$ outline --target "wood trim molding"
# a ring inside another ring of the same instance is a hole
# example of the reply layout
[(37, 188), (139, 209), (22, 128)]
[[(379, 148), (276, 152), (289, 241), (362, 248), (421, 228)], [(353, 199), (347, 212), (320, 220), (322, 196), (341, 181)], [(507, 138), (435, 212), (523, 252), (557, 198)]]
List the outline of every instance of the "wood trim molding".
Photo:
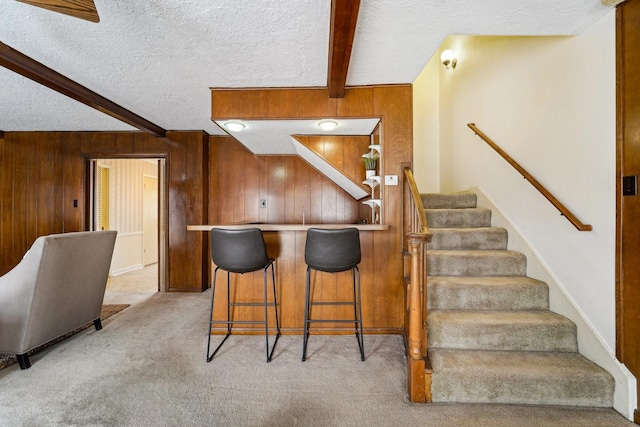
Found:
[(166, 131), (160, 127), (109, 100), (37, 61), (27, 56), (5, 44), (0, 41), (0, 65), (21, 75), (45, 86), (130, 125), (142, 131), (157, 137), (165, 137)]
[(17, 1), (39, 7), (49, 10), (89, 21), (97, 24), (100, 20), (97, 9), (93, 0), (17, 0)]
[(328, 80), (327, 84), (330, 98), (344, 98), (346, 81), (360, 4), (360, 0), (332, 0), (331, 5), (331, 13), (328, 68)]

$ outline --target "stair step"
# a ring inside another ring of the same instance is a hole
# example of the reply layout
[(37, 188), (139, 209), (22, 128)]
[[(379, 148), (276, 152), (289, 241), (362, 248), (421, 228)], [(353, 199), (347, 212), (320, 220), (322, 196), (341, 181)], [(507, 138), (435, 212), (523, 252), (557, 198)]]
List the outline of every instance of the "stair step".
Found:
[(459, 250), (432, 250), (428, 252), (428, 276), (525, 276), (526, 272), (526, 256), (518, 252), (506, 250), (473, 250), (469, 251)]
[(461, 209), (425, 209), (425, 212), (429, 228), (441, 228), (464, 227), (468, 228), (483, 227), (490, 227), (491, 223), (491, 210), (484, 208), (465, 208)]
[(433, 349), (429, 351), (430, 359), (433, 367), (432, 394), (434, 402), (452, 402), (582, 406), (613, 407), (614, 379), (604, 370), (577, 353), (555, 352), (525, 352)]
[(475, 208), (477, 205), (477, 197), (475, 193), (469, 192), (459, 192), (457, 193), (430, 193), (421, 195), (423, 205), (425, 209), (453, 208)]
[(429, 310), (440, 309), (478, 309), (497, 310), (501, 309), (524, 310), (545, 310), (549, 308), (549, 292), (548, 285), (541, 281), (522, 276), (430, 276), (427, 281), (428, 303)]
[(549, 310), (549, 289), (546, 283), (526, 277), (527, 260), (523, 253), (507, 250), (508, 237), (505, 229), (491, 227), (491, 210), (478, 207), (475, 193), (463, 192), (450, 194), (422, 194), (432, 239), (428, 246), (427, 270), (428, 342), (430, 359), (433, 370), (431, 390), (434, 402), (457, 402), (612, 407), (615, 382), (610, 374), (578, 353), (576, 325), (568, 319)]
[(507, 232), (504, 228), (488, 227), (481, 227), (479, 228), (431, 228), (432, 239), (428, 247), (430, 249), (461, 249), (470, 250), (474, 249), (495, 250), (505, 250), (507, 247), (508, 239)]
[(427, 319), (429, 327), (429, 348), (522, 351), (553, 351), (576, 352), (578, 348), (576, 336), (576, 327), (574, 323), (562, 316), (549, 311), (503, 310), (435, 310), (429, 312)]

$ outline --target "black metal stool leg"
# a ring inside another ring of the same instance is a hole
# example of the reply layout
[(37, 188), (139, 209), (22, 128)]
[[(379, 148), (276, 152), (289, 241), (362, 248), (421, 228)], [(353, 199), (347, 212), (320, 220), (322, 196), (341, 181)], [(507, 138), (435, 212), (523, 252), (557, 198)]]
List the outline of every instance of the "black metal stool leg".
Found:
[(276, 344), (279, 337), (279, 330), (277, 312), (277, 305), (275, 305), (275, 276), (273, 272), (273, 264), (270, 264), (272, 269), (272, 280), (274, 280), (274, 305), (276, 321), (276, 335), (270, 352), (269, 347), (268, 309), (269, 305), (268, 300), (268, 288), (267, 271), (269, 266), (265, 267), (263, 275), (264, 293), (264, 313), (265, 335), (265, 339), (267, 362), (271, 362), (273, 353), (275, 349)]
[(302, 361), (304, 362), (306, 359), (307, 341), (308, 343), (309, 327), (310, 303), (310, 269), (311, 268), (307, 267), (306, 275), (305, 288), (305, 306), (304, 319), (303, 342), (303, 348)]
[[(355, 290), (356, 278), (357, 280), (357, 298), (356, 300), (357, 314), (355, 309), (354, 314), (356, 318), (356, 338), (357, 338), (361, 356), (361, 360), (364, 361), (365, 360), (364, 349), (364, 340), (362, 324), (362, 313), (361, 294), (360, 279), (359, 270), (357, 266), (353, 269), (354, 281), (354, 300), (356, 297)], [(358, 331), (358, 324), (359, 326), (359, 334)]]
[[(211, 306), (209, 320), (208, 340), (207, 349), (207, 362), (210, 362), (221, 347), (230, 335), (231, 331), (229, 302), (228, 302), (227, 313), (227, 333), (220, 343), (218, 345), (212, 354), (210, 354), (211, 334), (211, 328), (213, 324), (213, 314), (214, 304), (215, 290), (218, 268), (214, 269), (214, 278), (212, 286), (212, 293)], [(227, 296), (228, 300), (230, 299), (229, 292), (229, 273), (227, 273), (227, 290), (228, 294)]]
[(280, 330), (277, 307), (276, 291), (275, 282), (275, 275), (274, 270), (273, 263), (271, 263), (272, 279), (274, 298), (274, 306), (276, 326), (276, 333), (273, 344), (269, 352), (269, 343), (268, 320), (268, 305), (269, 307), (268, 299), (267, 270), (269, 266), (265, 267), (264, 274), (264, 299), (265, 321), (265, 334), (267, 357), (267, 362), (271, 361), (274, 350), (280, 335)]
[(210, 357), (211, 332), (213, 314), (214, 301), (215, 293), (215, 288), (218, 269), (217, 267), (214, 271), (214, 278), (212, 286), (212, 291), (211, 302), (210, 313), (208, 321), (208, 333), (207, 356), (207, 362), (211, 362), (212, 356)]
[(273, 290), (274, 300), (275, 314), (276, 322), (277, 334), (279, 337), (280, 333), (280, 326), (278, 314), (278, 309), (276, 288), (275, 279), (275, 274), (273, 264), (272, 265), (271, 269), (272, 273), (272, 280)]

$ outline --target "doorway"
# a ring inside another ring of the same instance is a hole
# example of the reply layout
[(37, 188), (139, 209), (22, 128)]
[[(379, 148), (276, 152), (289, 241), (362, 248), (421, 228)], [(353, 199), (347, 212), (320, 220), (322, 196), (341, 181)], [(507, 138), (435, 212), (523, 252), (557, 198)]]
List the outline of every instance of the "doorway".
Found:
[(88, 196), (87, 222), (89, 230), (118, 230), (108, 281), (129, 292), (164, 292), (166, 288), (166, 242), (166, 213), (165, 158), (148, 158), (126, 157), (110, 158), (96, 157), (87, 160)]

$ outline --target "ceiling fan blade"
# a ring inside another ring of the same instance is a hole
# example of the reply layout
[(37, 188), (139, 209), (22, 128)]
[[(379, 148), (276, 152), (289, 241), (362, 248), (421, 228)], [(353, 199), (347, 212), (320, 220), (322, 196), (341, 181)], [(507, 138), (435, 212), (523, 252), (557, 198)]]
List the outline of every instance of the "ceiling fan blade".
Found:
[(93, 0), (16, 0), (24, 3), (43, 8), (56, 12), (64, 14), (96, 23), (100, 21), (97, 9)]

